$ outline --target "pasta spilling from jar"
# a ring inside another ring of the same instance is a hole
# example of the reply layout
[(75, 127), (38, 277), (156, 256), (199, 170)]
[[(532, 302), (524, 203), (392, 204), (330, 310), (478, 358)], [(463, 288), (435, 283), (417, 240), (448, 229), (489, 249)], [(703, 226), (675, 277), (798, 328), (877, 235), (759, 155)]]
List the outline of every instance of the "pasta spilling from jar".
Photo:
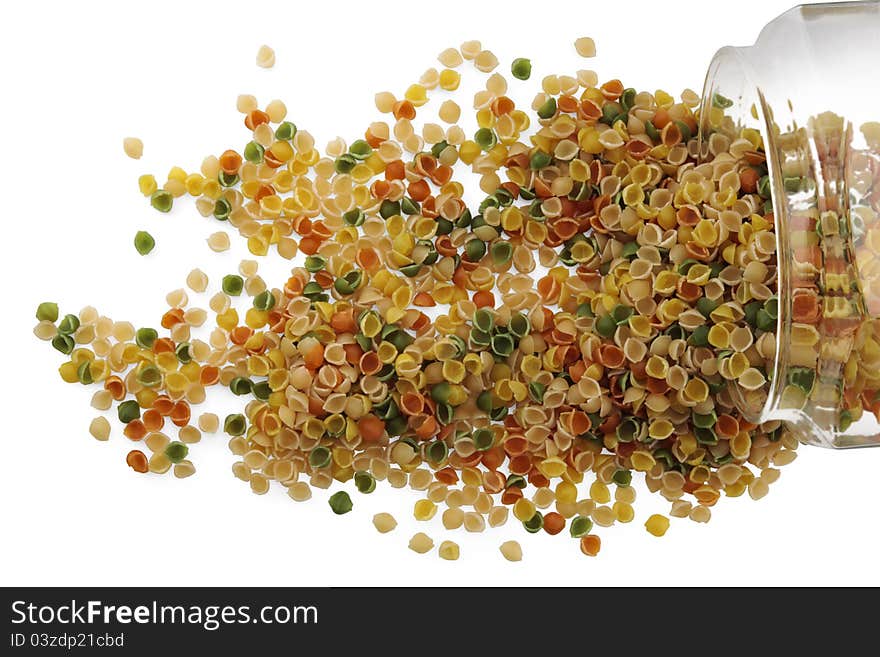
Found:
[[(721, 497), (762, 496), (796, 454), (797, 440), (779, 423), (756, 426), (737, 411), (736, 396), (765, 388), (776, 347), (776, 245), (761, 136), (753, 130), (710, 138), (707, 157), (698, 159), (698, 95), (640, 91), (587, 70), (544, 77), (530, 107), (516, 105), (494, 54), (474, 40), (450, 49), (400, 96), (385, 91), (374, 98), (382, 119), (349, 142), (336, 138), (320, 151), (313, 136), (290, 120), (284, 102), (237, 98), (248, 136), (238, 147), (221, 147), (193, 173), (175, 166), (161, 187), (153, 175), (140, 176), (138, 188), (161, 213), (192, 196), (196, 210), (224, 228), (207, 238), (212, 251), (229, 249), (229, 232), (238, 232), (254, 257), (286, 258), (293, 265), (286, 280), (264, 281), (253, 259), (214, 282), (194, 268), (151, 328), (113, 320), (91, 308), (63, 316), (54, 302), (39, 305), (35, 333), (65, 356), (59, 370), (64, 381), (94, 386), (93, 407), (115, 414), (133, 448), (125, 462), (138, 473), (193, 475), (191, 451), (204, 435), (224, 431), (236, 460), (232, 472), (259, 495), (280, 487), (295, 501), (309, 500), (313, 489), (338, 489), (328, 500), (333, 513), (345, 515), (380, 484), (423, 492), (411, 513), (426, 524), (438, 516), (445, 530), (479, 532), (516, 520), (526, 533), (564, 534), (589, 556), (599, 553), (603, 528), (635, 520), (636, 479), (669, 502), (668, 514), (647, 517), (644, 528), (655, 537), (667, 533), (671, 516), (705, 523)], [(466, 65), (487, 77), (473, 99), (476, 129), (462, 129), (459, 86)], [(226, 387), (242, 401), (234, 414), (194, 413), (214, 387)], [(533, 63), (521, 57), (509, 64), (513, 84), (528, 88)], [(147, 232), (134, 238), (139, 254), (162, 250)], [(111, 426), (103, 415), (89, 427), (95, 439), (108, 440)], [(434, 540), (420, 532), (408, 545), (419, 553), (433, 550)], [(394, 516), (379, 513), (373, 523), (383, 533), (396, 529)], [(416, 121), (439, 96), (438, 123)], [(459, 543), (442, 541), (438, 556), (457, 560)], [(504, 559), (522, 559), (519, 542), (502, 544)], [(596, 45), (587, 37), (576, 42), (578, 54), (593, 57)], [(275, 55), (261, 49), (261, 67)]]

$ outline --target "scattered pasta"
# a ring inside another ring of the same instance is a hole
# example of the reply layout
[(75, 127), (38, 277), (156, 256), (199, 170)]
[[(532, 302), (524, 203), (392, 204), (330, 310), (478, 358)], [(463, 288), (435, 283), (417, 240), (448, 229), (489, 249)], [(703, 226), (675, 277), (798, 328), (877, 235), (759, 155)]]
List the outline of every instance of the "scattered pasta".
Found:
[[(205, 309), (192, 305), (184, 288), (171, 292), (155, 328), (114, 322), (91, 309), (61, 316), (55, 303), (39, 304), (35, 334), (64, 355), (59, 371), (63, 381), (101, 387), (91, 402), (99, 410), (113, 409), (127, 439), (140, 444), (125, 459), (133, 471), (187, 477), (196, 472), (190, 454), (222, 429), (237, 460), (231, 470), (258, 495), (281, 486), (295, 502), (310, 500), (313, 490), (346, 486), (365, 496), (381, 484), (423, 491), (412, 512), (416, 521), (431, 522), (439, 510), (445, 530), (478, 533), (515, 519), (524, 532), (568, 535), (588, 557), (600, 553), (599, 529), (634, 521), (635, 477), (670, 503), (669, 516), (704, 523), (721, 496), (761, 498), (796, 454), (797, 440), (780, 422), (756, 426), (739, 413), (732, 394), (767, 391), (778, 315), (774, 226), (759, 135), (711, 136), (709, 161), (697, 161), (697, 95), (641, 92), (587, 70), (544, 77), (530, 109), (516, 106), (493, 53), (472, 40), (439, 54), (439, 69), (429, 69), (400, 95), (378, 92), (374, 106), (385, 116), (351, 141), (336, 137), (322, 153), (311, 134), (293, 123), (280, 99), (261, 107), (250, 94), (236, 99), (248, 135), (244, 146), (207, 157), (197, 172), (173, 168), (162, 186), (152, 174), (139, 177), (138, 188), (158, 212), (169, 212), (176, 198), (192, 197), (200, 214), (227, 227), (206, 238), (215, 253), (230, 249), (230, 232), (237, 232), (253, 256), (296, 259), (287, 280), (263, 281), (253, 259), (216, 281)], [(473, 100), (477, 129), (468, 135), (458, 124), (462, 104), (447, 98), (439, 108), (440, 122), (415, 126), (417, 115), (436, 93), (457, 92), (465, 59), (488, 78)], [(805, 293), (794, 301), (793, 313), (801, 320), (791, 338), (802, 365), (792, 383), (806, 391), (813, 383), (818, 303)], [(219, 385), (241, 399), (239, 410), (225, 417), (192, 411)], [(328, 497), (332, 513), (346, 515), (357, 501), (341, 488)], [(194, 296), (209, 292), (209, 276), (194, 268), (184, 282)], [(457, 163), (477, 174), (480, 201), (464, 202), (474, 191), (457, 178)], [(654, 513), (644, 527), (659, 537), (671, 526), (669, 517)], [(518, 57), (509, 67), (514, 79), (529, 80), (532, 61)], [(99, 416), (88, 428), (96, 440), (108, 440), (111, 423)], [(433, 539), (420, 532), (408, 544), (418, 554), (434, 549)], [(507, 540), (499, 549), (508, 562), (522, 559), (520, 543)], [(372, 521), (381, 534), (396, 529), (395, 517), (381, 512)], [(442, 559), (459, 559), (459, 545), (444, 540), (437, 551)], [(156, 244), (147, 232), (139, 232), (134, 245), (144, 255)], [(272, 67), (275, 52), (263, 45), (257, 55), (258, 66)], [(596, 55), (592, 38), (574, 42), (581, 57)], [(140, 157), (140, 141), (125, 139), (126, 154)]]

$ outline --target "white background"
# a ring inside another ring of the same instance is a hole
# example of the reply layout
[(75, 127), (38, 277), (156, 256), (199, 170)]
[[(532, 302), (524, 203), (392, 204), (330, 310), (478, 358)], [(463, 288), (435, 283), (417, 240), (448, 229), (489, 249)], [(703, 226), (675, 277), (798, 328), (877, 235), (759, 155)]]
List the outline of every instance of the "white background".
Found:
[[(632, 524), (599, 530), (604, 546), (599, 558), (586, 558), (567, 536), (527, 535), (516, 521), (481, 535), (444, 532), (438, 516), (428, 525), (408, 519), (418, 493), (381, 486), (371, 497), (354, 493), (355, 511), (334, 517), (321, 494), (305, 505), (292, 502), (278, 486), (260, 498), (232, 476), (225, 436), (208, 436), (190, 451), (199, 473), (187, 480), (134, 474), (123, 462), (131, 445), (115, 425), (110, 443), (99, 443), (88, 435), (91, 389), (63, 383), (56, 372), (63, 357), (31, 334), (37, 302), (56, 299), (67, 313), (90, 304), (116, 319), (156, 326), (168, 291), (182, 285), (187, 271), (199, 265), (217, 281), (248, 254), (235, 233), (231, 252), (217, 256), (207, 249), (204, 238), (222, 225), (198, 216), (191, 203), (179, 202), (169, 217), (152, 211), (137, 190), (137, 176), (148, 171), (162, 177), (173, 164), (195, 171), (205, 155), (243, 146), (248, 136), (234, 105), (239, 92), (286, 100), (290, 118), (324, 144), (339, 134), (350, 141), (378, 116), (372, 94), (385, 88), (402, 95), (443, 49), (476, 37), (497, 54), (505, 74), (513, 56), (533, 59), (533, 79), (514, 88), (534, 92), (544, 75), (595, 67), (602, 80), (617, 77), (638, 89), (699, 90), (713, 51), (725, 44), (749, 45), (766, 22), (787, 8), (790, 0), (751, 2), (557, 2), (263, 2), (5, 3), (0, 13), (0, 175), (4, 191), (0, 235), (6, 305), (0, 330), (2, 376), (0, 498), (0, 585), (422, 585), (879, 584), (880, 542), (877, 514), (880, 449), (842, 452), (805, 448), (764, 500), (721, 499), (708, 526), (677, 519), (663, 540), (648, 535), (642, 525), (649, 512), (667, 508), (643, 492)], [(417, 530), (461, 543), (461, 560), (454, 563), (407, 550), (408, 538)], [(138, 258), (130, 242), (137, 229), (149, 229), (159, 245), (148, 258)], [(377, 511), (391, 511), (401, 523), (396, 532), (379, 536), (370, 523)], [(595, 37), (600, 57), (581, 61), (571, 43), (582, 34)], [(522, 563), (505, 563), (497, 549), (507, 539), (519, 539), (526, 553)], [(120, 143), (127, 134), (143, 138), (146, 155), (138, 162), (125, 158)], [(270, 72), (255, 67), (255, 52), (263, 42), (275, 47), (278, 65)], [(286, 266), (269, 257), (260, 270), (270, 285), (282, 281)], [(233, 397), (212, 394), (211, 408), (222, 415), (236, 408)]]

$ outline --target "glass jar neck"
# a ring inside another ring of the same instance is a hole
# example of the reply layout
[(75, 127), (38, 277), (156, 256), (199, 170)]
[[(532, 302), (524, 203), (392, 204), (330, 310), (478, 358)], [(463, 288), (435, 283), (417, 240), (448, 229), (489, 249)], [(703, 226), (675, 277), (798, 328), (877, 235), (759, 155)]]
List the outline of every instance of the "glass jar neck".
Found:
[(773, 313), (762, 306), (764, 328), (770, 314), (776, 325), (769, 388), (749, 392), (736, 385), (734, 395), (745, 416), (757, 422), (788, 421), (803, 441), (836, 448), (880, 443), (880, 423), (877, 418), (880, 383), (880, 266), (874, 246), (880, 247), (878, 212), (880, 164), (880, 125), (867, 119), (866, 111), (880, 115), (880, 102), (828, 93), (827, 89), (864, 85), (862, 61), (850, 66), (851, 54), (876, 62), (879, 51), (876, 36), (880, 30), (880, 2), (797, 7), (770, 23), (751, 48), (724, 48), (717, 53), (707, 74), (700, 120), (700, 156), (711, 157), (715, 135), (752, 142), (764, 158), (758, 192), (769, 200), (764, 216), (775, 227), (778, 299)]

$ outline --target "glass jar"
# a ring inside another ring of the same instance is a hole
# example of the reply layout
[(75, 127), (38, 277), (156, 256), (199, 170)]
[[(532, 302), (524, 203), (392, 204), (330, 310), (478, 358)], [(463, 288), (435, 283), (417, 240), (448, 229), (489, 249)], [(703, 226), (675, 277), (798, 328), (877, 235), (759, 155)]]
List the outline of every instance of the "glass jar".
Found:
[(700, 118), (700, 154), (709, 156), (714, 133), (751, 140), (756, 146), (753, 158), (766, 157), (767, 174), (757, 182), (761, 195), (771, 200), (776, 226), (778, 300), (776, 350), (768, 390), (734, 392), (746, 418), (756, 422), (787, 421), (803, 442), (829, 447), (880, 445), (880, 114), (880, 2), (851, 2), (797, 6), (767, 24), (752, 47), (722, 47), (713, 59), (707, 75)]

